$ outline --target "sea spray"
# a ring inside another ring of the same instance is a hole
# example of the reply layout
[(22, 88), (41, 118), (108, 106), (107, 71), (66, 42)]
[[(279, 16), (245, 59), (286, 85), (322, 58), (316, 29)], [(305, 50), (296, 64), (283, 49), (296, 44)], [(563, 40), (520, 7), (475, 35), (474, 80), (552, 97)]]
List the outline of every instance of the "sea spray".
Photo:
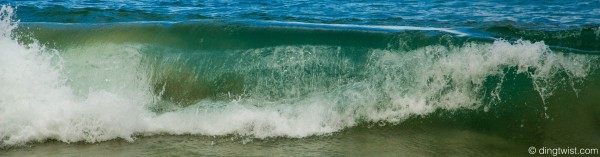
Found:
[(9, 7), (3, 6), (1, 11), (3, 32), (0, 38), (1, 51), (0, 71), (1, 75), (0, 84), (2, 89), (0, 99), (0, 137), (2, 146), (21, 144), (32, 141), (41, 141), (52, 139), (68, 142), (84, 141), (93, 142), (121, 138), (131, 141), (133, 133), (141, 131), (139, 125), (143, 125), (144, 109), (144, 103), (136, 102), (137, 98), (126, 95), (120, 95), (102, 90), (97, 90), (89, 93), (84, 96), (75, 96), (73, 89), (69, 85), (70, 79), (62, 67), (66, 63), (61, 62), (60, 52), (45, 47), (36, 42), (25, 45), (18, 42), (19, 36), (14, 36), (13, 31), (19, 22), (10, 20), (15, 10)]

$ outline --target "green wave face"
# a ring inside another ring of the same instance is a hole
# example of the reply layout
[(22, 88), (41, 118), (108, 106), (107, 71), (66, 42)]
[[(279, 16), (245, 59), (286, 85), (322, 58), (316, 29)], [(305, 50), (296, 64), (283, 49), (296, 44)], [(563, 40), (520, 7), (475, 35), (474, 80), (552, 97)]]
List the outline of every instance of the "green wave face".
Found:
[(596, 54), (600, 51), (600, 27), (590, 26), (582, 28), (571, 30), (556, 30), (552, 31), (534, 30), (521, 29), (513, 27), (490, 27), (483, 30), (492, 34), (497, 38), (510, 39), (514, 40), (519, 39), (534, 41), (542, 41), (546, 44), (553, 47), (560, 47), (569, 49), (574, 50), (579, 50), (579, 52), (586, 52)]
[[(43, 103), (53, 108), (77, 108), (77, 114), (71, 114), (57, 120), (55, 133), (47, 136), (22, 134), (22, 125), (0, 120), (0, 124), (12, 124), (0, 134), (3, 143), (8, 145), (49, 138), (65, 141), (100, 141), (118, 138), (131, 139), (132, 135), (150, 133), (219, 135), (246, 135), (256, 137), (303, 137), (326, 134), (350, 128), (380, 124), (399, 126), (424, 123), (450, 127), (466, 128), (501, 136), (529, 144), (566, 140), (579, 141), (581, 145), (598, 144), (599, 104), (595, 99), (600, 93), (598, 28), (558, 31), (535, 31), (502, 27), (460, 31), (432, 28), (369, 27), (341, 25), (283, 24), (278, 25), (230, 21), (200, 21), (185, 23), (121, 23), (92, 25), (33, 23), (22, 25), (11, 38), (3, 36), (1, 44), (12, 44), (15, 52), (58, 55), (43, 58), (14, 57), (22, 60), (43, 63), (29, 69), (41, 69), (38, 73), (52, 73), (54, 78), (27, 77), (29, 82), (60, 82), (53, 85), (45, 85), (38, 87), (57, 94), (59, 98), (40, 99), (32, 104)], [(112, 122), (102, 118), (96, 111), (129, 120), (121, 122)], [(4, 109), (8, 119), (15, 119), (17, 115)], [(120, 113), (106, 108), (121, 108)], [(570, 138), (575, 134), (582, 134), (581, 138)], [(11, 105), (20, 105), (16, 99)]]

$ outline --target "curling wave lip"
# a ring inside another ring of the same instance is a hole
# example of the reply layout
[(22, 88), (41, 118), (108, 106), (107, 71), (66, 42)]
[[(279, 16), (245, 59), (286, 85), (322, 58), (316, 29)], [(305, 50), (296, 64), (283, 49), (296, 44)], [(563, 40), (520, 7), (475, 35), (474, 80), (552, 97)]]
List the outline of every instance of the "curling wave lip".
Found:
[(427, 27), (409, 26), (374, 25), (367, 25), (345, 24), (333, 24), (317, 23), (295, 22), (274, 21), (254, 20), (221, 20), (211, 19), (209, 20), (201, 20), (179, 21), (178, 22), (172, 21), (143, 21), (125, 22), (103, 23), (67, 23), (45, 22), (27, 22), (21, 23), (27, 25), (31, 24), (54, 25), (100, 25), (123, 24), (164, 24), (169, 25), (182, 23), (197, 22), (213, 22), (218, 21), (226, 23), (248, 24), (253, 25), (259, 26), (282, 27), (307, 28), (316, 29), (322, 28), (323, 29), (352, 30), (377, 31), (389, 32), (414, 31), (437, 31), (441, 32), (450, 33), (460, 37), (469, 36), (471, 34), (448, 28)]
[(249, 22), (253, 24), (273, 26), (286, 27), (322, 28), (327, 29), (346, 29), (357, 30), (376, 31), (397, 32), (409, 30), (430, 31), (436, 31), (450, 33), (461, 37), (464, 36), (469, 36), (469, 34), (455, 30), (446, 28), (427, 27), (407, 26), (401, 26), (379, 25), (366, 25), (344, 24), (332, 24), (316, 23), (294, 22), (270, 21), (239, 21), (242, 22)]

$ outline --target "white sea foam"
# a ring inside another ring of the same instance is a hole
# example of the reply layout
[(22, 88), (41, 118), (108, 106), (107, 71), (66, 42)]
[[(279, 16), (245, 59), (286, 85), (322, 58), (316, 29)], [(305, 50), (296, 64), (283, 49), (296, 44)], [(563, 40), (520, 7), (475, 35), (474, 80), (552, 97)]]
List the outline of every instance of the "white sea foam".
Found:
[[(148, 106), (156, 104), (159, 99), (152, 93), (148, 70), (142, 63), (141, 47), (134, 44), (109, 44), (99, 43), (70, 48), (60, 52), (42, 46), (36, 42), (27, 45), (17, 42), (12, 33), (17, 23), (10, 20), (13, 9), (2, 6), (0, 48), (0, 145), (16, 145), (34, 141), (53, 139), (65, 142), (95, 142), (121, 138), (132, 142), (135, 135), (172, 134), (226, 135), (233, 134), (257, 137), (302, 137), (327, 134), (365, 122), (381, 122), (398, 123), (412, 116), (425, 115), (438, 110), (472, 109), (483, 105), (479, 92), (488, 76), (504, 77), (503, 70), (508, 67), (517, 67), (517, 73), (524, 73), (531, 77), (542, 100), (553, 94), (553, 80), (559, 71), (566, 73), (573, 80), (584, 79), (591, 69), (590, 57), (552, 53), (543, 42), (520, 41), (513, 43), (502, 41), (487, 44), (473, 43), (458, 47), (448, 47), (433, 45), (410, 51), (371, 50), (369, 58), (365, 66), (358, 70), (349, 59), (335, 55), (339, 48), (324, 46), (287, 46), (249, 50), (242, 53), (255, 55), (242, 62), (232, 72), (253, 77), (254, 84), (246, 87), (256, 89), (253, 95), (228, 101), (204, 100), (184, 108), (160, 114), (149, 111)], [(306, 68), (325, 68), (341, 71), (362, 71), (361, 78), (330, 77), (331, 73), (323, 72), (305, 73)], [(272, 100), (264, 98), (265, 94), (274, 91), (290, 96)], [(263, 76), (252, 74), (257, 71), (269, 71), (273, 75)], [(496, 96), (502, 89), (498, 87), (490, 96)]]
[[(9, 20), (14, 10), (10, 7), (2, 6), (2, 23), (0, 27), (3, 32), (0, 37), (0, 54), (0, 139), (2, 139), (1, 145), (21, 144), (30, 141), (41, 141), (47, 139), (55, 139), (66, 142), (83, 141), (93, 142), (112, 139), (120, 137), (132, 141), (131, 135), (137, 132), (143, 131), (143, 121), (145, 116), (144, 101), (133, 95), (127, 95), (122, 92), (117, 92), (101, 89), (96, 89), (87, 93), (83, 96), (77, 96), (68, 84), (69, 80), (63, 68), (65, 64), (57, 51), (45, 48), (36, 42), (27, 45), (17, 42), (12, 33), (17, 23)], [(92, 77), (99, 73), (89, 73)], [(117, 89), (123, 91), (130, 89)]]

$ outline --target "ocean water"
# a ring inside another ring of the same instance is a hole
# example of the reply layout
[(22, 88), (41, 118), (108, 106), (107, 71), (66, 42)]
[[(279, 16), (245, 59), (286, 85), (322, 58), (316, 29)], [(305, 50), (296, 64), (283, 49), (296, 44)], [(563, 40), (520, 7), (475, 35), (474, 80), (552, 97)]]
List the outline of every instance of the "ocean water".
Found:
[(263, 1), (59, 1), (0, 1), (0, 156), (447, 156), (529, 156), (529, 148), (589, 148), (598, 150), (600, 145), (600, 1), (511, 1), (507, 2), (435, 1)]

